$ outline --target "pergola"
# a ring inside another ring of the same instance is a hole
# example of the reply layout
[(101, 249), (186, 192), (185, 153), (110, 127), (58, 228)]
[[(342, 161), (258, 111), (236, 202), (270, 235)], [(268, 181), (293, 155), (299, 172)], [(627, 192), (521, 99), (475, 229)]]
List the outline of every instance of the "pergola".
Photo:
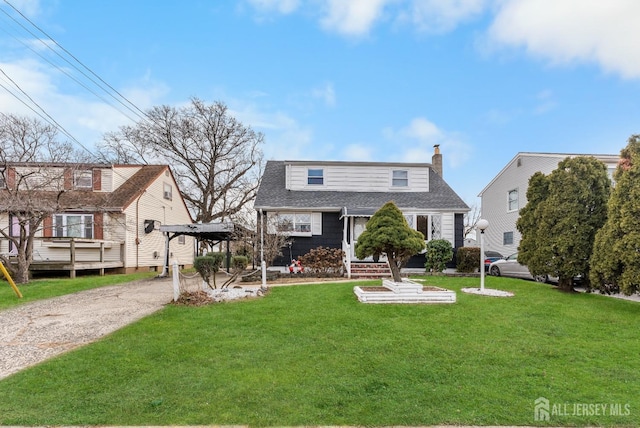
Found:
[(229, 243), (232, 239), (234, 235), (241, 227), (236, 225), (232, 222), (219, 222), (217, 223), (205, 223), (193, 224), (171, 225), (160, 225), (160, 231), (166, 236), (165, 255), (165, 260), (162, 276), (168, 275), (169, 258), (170, 252), (169, 245), (170, 241), (176, 237), (183, 235), (195, 237), (198, 241), (207, 241), (216, 244), (224, 241), (228, 244), (226, 245), (227, 257), (227, 270), (229, 270), (229, 265), (231, 256)]

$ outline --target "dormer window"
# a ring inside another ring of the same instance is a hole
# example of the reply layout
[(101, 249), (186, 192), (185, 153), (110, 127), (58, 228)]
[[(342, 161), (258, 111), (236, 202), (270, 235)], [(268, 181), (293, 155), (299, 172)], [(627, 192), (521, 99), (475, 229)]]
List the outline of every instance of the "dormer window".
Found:
[(392, 173), (392, 187), (408, 187), (408, 171), (406, 170), (393, 170)]
[(93, 175), (92, 170), (78, 170), (74, 172), (74, 188), (79, 189), (92, 189), (93, 185)]
[(308, 185), (323, 185), (323, 169), (308, 169)]

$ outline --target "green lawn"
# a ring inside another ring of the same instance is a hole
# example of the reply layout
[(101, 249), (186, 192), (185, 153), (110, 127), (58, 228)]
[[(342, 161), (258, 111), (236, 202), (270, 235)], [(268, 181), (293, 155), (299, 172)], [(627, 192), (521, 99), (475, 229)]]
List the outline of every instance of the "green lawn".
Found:
[(68, 278), (40, 279), (33, 280), (27, 284), (18, 284), (17, 286), (24, 298), (18, 298), (8, 282), (4, 279), (0, 279), (0, 310), (8, 308), (29, 302), (73, 293), (79, 291), (110, 285), (114, 285), (137, 280), (154, 277), (159, 273), (156, 272), (146, 272), (142, 273), (116, 275), (94, 276), (79, 276), (72, 280)]
[[(560, 293), (550, 286), (515, 279), (488, 277), (485, 286), (515, 292), (515, 298), (496, 298), (459, 293), (456, 305), (370, 305), (357, 303), (350, 283), (295, 286), (273, 288), (266, 298), (194, 308), (170, 306), (93, 344), (0, 381), (0, 425), (197, 425), (202, 424), (299, 425), (427, 425), (442, 424), (503, 425), (640, 426), (640, 343), (637, 323), (640, 304), (601, 296)], [(479, 285), (479, 279), (435, 277), (429, 283), (455, 289)], [(549, 422), (534, 421), (534, 401), (541, 396), (550, 400), (552, 413)], [(608, 404), (604, 415), (596, 413), (596, 404)], [(611, 416), (611, 405), (627, 415)]]

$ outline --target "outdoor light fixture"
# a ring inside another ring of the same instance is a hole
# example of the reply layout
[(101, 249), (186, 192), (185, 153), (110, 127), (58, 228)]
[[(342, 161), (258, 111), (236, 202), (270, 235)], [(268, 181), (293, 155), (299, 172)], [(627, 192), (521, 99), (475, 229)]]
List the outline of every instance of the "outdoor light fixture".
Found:
[(484, 260), (485, 256), (484, 255), (484, 231), (489, 227), (489, 222), (485, 219), (481, 219), (477, 222), (476, 226), (480, 231), (480, 264), (481, 286), (481, 292), (484, 292), (484, 279), (485, 275)]

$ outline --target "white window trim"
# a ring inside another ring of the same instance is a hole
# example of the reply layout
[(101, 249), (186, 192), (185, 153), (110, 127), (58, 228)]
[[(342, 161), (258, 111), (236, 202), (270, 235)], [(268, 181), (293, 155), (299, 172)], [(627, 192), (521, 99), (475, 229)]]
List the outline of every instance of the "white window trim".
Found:
[(163, 199), (171, 201), (172, 199), (172, 185), (168, 183), (164, 182), (163, 185)]
[[(515, 189), (511, 189), (507, 191), (507, 212), (515, 212), (519, 210), (519, 190), (520, 189), (516, 188)], [(514, 200), (516, 206), (513, 210), (510, 206), (511, 204), (510, 194), (515, 191), (516, 197)]]
[[(391, 171), (391, 178), (390, 176), (391, 182), (391, 187), (394, 188), (408, 188), (409, 186), (409, 170), (405, 169), (396, 169)], [(397, 178), (394, 176), (396, 172), (404, 172), (407, 176), (403, 178)], [(406, 184), (396, 184), (393, 182), (397, 180), (404, 182), (406, 182)]]
[[(73, 174), (73, 182), (74, 188), (79, 189), (93, 189), (93, 170), (75, 170)], [(83, 184), (82, 182), (86, 181), (88, 178), (88, 184)]]
[[(94, 232), (93, 227), (94, 223), (94, 219), (92, 214), (69, 213), (62, 213), (53, 215), (53, 230), (52, 237), (73, 237), (68, 235), (67, 227), (68, 229), (67, 221), (69, 217), (82, 217), (82, 236), (73, 236), (76, 238), (90, 239), (94, 239)], [(58, 217), (61, 217), (62, 221), (62, 225), (58, 227), (57, 220)], [(59, 227), (62, 227), (62, 236), (59, 236), (58, 233)], [(87, 236), (87, 230), (91, 230), (91, 236)]]
[[(293, 230), (289, 231), (281, 231), (279, 232), (289, 236), (310, 237), (314, 235), (322, 235), (322, 212), (297, 211), (295, 212), (289, 212), (267, 213), (268, 218), (278, 217), (291, 215), (294, 219), (294, 230), (295, 228), (295, 221), (296, 215), (308, 215), (311, 222), (303, 224), (309, 224), (310, 230), (307, 232)], [(279, 233), (275, 228), (275, 224), (268, 220), (269, 226), (268, 233)]]
[[(314, 186), (312, 187), (320, 186), (324, 186), (324, 169), (322, 168), (307, 168), (307, 186)], [(318, 175), (310, 175), (311, 170), (312, 171), (320, 171), (322, 175), (316, 176)], [(314, 180), (318, 180), (318, 179), (322, 181), (321, 183), (312, 183), (309, 181)]]

